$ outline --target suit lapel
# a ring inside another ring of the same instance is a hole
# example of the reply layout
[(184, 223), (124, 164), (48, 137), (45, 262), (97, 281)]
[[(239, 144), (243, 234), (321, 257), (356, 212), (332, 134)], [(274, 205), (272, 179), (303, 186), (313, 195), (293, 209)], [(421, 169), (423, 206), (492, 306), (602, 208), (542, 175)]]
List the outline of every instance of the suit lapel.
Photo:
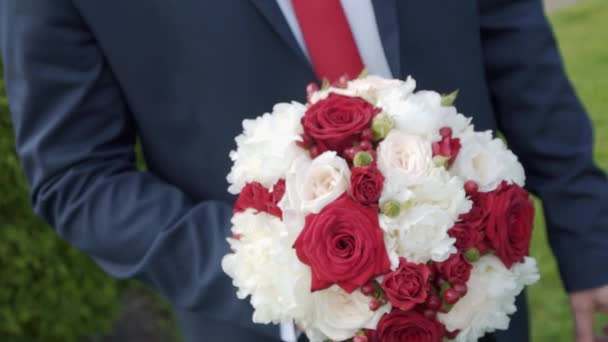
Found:
[(297, 56), (300, 60), (310, 66), (310, 64), (297, 42), (280, 8), (275, 0), (250, 0), (260, 13), (269, 23), (273, 29)]
[(402, 77), (401, 72), (401, 62), (399, 28), (399, 23), (397, 3), (398, 0), (372, 0), (377, 24), (382, 43), (388, 63), (393, 75), (393, 77), (398, 78)]

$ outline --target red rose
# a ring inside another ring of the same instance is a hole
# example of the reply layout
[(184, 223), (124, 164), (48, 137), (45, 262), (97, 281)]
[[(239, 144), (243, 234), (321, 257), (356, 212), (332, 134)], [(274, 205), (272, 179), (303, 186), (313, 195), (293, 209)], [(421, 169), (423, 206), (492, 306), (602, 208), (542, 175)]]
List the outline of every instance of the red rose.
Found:
[(462, 146), (459, 138), (454, 138), (450, 136), (443, 136), (441, 141), (432, 144), (432, 148), (433, 156), (438, 156), (436, 155), (442, 156), (448, 158), (448, 165), (451, 165), (455, 160)]
[(495, 191), (488, 193), (490, 199), (489, 204), (489, 214), (486, 234), (491, 246), (495, 251), (496, 255), (500, 258), (508, 269), (515, 263), (523, 261), (525, 256), (529, 255), (530, 242), (532, 233), (534, 214), (534, 207), (527, 191), (517, 185), (502, 182)]
[(341, 156), (345, 149), (352, 146), (355, 141), (360, 140), (360, 135), (363, 130), (370, 127), (372, 119), (380, 110), (376, 108), (361, 98), (345, 96), (332, 93), (325, 99), (321, 100), (309, 107), (302, 121), (304, 133), (312, 139), (318, 149), (318, 153), (322, 153), (328, 150), (332, 150), (338, 152)]
[(371, 341), (384, 342), (440, 342), (444, 339), (445, 331), (444, 326), (434, 319), (428, 318), (422, 314), (414, 310), (406, 311), (395, 309), (383, 316), (380, 321)]
[(350, 179), (351, 183), (351, 187), (350, 189), (352, 197), (358, 202), (364, 205), (377, 204), (383, 188), (384, 181), (384, 177), (380, 171), (374, 166), (370, 166), (366, 167), (357, 167), (352, 169)]
[(383, 280), (381, 285), (385, 292), (387, 297), (394, 307), (404, 310), (409, 310), (413, 308), (418, 304), (424, 303), (428, 296), (428, 291), (430, 287), (429, 282), (431, 271), (425, 264), (418, 264), (410, 263), (401, 257), (399, 266), (396, 270), (386, 275)]
[(281, 201), (285, 193), (286, 189), (286, 184), (285, 179), (280, 179), (273, 187), (272, 192), (272, 196), (273, 202), (276, 206)]
[(390, 269), (390, 263), (384, 243), (383, 234), (379, 226), (377, 211), (369, 207), (365, 207), (354, 201), (348, 195), (342, 195), (339, 199), (328, 205), (318, 214), (311, 214), (306, 217), (305, 225), (294, 245), (298, 258), (304, 263), (310, 266), (312, 271), (312, 291), (326, 289), (335, 283), (349, 293), (367, 283), (370, 279), (387, 273)]
[(233, 207), (233, 213), (237, 213), (245, 211), (250, 208), (262, 212), (282, 218), (282, 212), (278, 205), (278, 203), (281, 199), (284, 193), (284, 180), (280, 180), (273, 188), (272, 192), (259, 183), (255, 182), (246, 184), (246, 185), (241, 191)]
[(485, 238), (485, 232), (489, 215), (488, 210), (488, 204), (487, 193), (478, 192), (471, 195), (470, 198), (473, 203), (472, 209), (466, 214), (460, 215), (460, 220), (455, 226), (450, 229), (449, 234), (452, 237), (456, 238), (455, 246), (461, 251), (466, 251), (466, 250), (474, 247), (478, 249), (482, 254), (487, 252), (489, 248), (488, 244)]
[(435, 264), (440, 275), (442, 279), (446, 280), (452, 283), (459, 283), (466, 284), (470, 277), (472, 266), (464, 257), (461, 253), (453, 254), (450, 258), (443, 262)]
[(482, 239), (483, 235), (478, 228), (465, 221), (461, 221), (463, 222), (459, 222), (453, 227), (448, 232), (450, 236), (456, 239), (455, 246), (459, 251), (465, 251), (478, 245)]

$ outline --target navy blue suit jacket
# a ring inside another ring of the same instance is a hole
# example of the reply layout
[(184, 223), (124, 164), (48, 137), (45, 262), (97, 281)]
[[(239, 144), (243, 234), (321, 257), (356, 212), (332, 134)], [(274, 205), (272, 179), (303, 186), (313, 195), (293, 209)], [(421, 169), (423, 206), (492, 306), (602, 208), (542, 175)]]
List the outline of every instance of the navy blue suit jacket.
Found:
[[(276, 327), (253, 326), (249, 304), (237, 300), (229, 279), (221, 272), (220, 259), (226, 253), (232, 197), (228, 196), (225, 178), (230, 166), (229, 155), (244, 118), (256, 116), (270, 109), (273, 103), (294, 99), (304, 101), (304, 86), (316, 78), (273, 0), (172, 1), (76, 0), (0, 0), (0, 44), (19, 154), (31, 185), (33, 206), (68, 241), (91, 256), (106, 271), (117, 278), (138, 278), (155, 287), (173, 302), (188, 341), (271, 341), (279, 338)], [(375, 11), (385, 52), (394, 76), (402, 78), (412, 74), (421, 88), (447, 92), (460, 88), (459, 111), (473, 116), (477, 129), (500, 129), (526, 168), (529, 189), (543, 200), (552, 247), (558, 259), (566, 288), (571, 291), (608, 284), (608, 272), (598, 272), (592, 265), (608, 258), (608, 182), (592, 161), (592, 130), (587, 116), (564, 73), (554, 38), (543, 12), (541, 0), (374, 0)], [(140, 173), (134, 165), (134, 143), (141, 140), (149, 171)]]

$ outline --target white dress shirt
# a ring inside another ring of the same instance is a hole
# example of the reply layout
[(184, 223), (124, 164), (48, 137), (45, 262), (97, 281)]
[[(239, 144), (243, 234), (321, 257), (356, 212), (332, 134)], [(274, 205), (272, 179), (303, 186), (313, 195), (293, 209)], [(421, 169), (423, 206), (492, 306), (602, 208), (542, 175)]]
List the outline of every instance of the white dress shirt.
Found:
[[(385, 55), (377, 25), (375, 14), (371, 0), (340, 0), (355, 41), (364, 64), (369, 74), (390, 78), (392, 75)], [(300, 27), (293, 9), (291, 0), (276, 0), (296, 40), (306, 56), (310, 60)]]
[[(390, 78), (392, 74), (388, 64), (382, 44), (373, 7), (371, 0), (340, 0), (355, 41), (364, 64), (369, 74)], [(310, 61), (310, 59), (297, 18), (294, 12), (291, 0), (276, 0), (294, 36), (303, 52)], [(281, 340), (288, 342), (296, 342), (299, 334), (292, 323), (282, 323), (280, 326)]]

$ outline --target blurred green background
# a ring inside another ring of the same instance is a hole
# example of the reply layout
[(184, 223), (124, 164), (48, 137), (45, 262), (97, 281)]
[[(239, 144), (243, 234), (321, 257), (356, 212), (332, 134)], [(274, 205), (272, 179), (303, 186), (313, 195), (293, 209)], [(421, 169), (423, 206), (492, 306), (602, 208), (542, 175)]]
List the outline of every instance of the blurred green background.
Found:
[[(87, 258), (54, 236), (54, 232), (30, 213), (27, 189), (16, 160), (2, 76), (0, 72), (0, 341), (12, 342), (29, 341), (78, 341), (99, 342), (122, 341), (177, 341), (175, 324), (166, 303), (135, 282), (119, 282), (109, 279)], [(595, 128), (596, 158), (602, 168), (608, 171), (608, 0), (592, 0), (559, 10), (550, 15), (566, 62), (568, 72), (592, 117)], [(567, 298), (563, 290), (556, 265), (547, 242), (543, 218), (539, 207), (534, 235), (532, 255), (539, 261), (542, 277), (541, 282), (530, 289), (529, 294), (532, 322), (533, 342), (572, 342), (572, 325)], [(607, 318), (597, 316), (597, 321), (608, 322)]]

